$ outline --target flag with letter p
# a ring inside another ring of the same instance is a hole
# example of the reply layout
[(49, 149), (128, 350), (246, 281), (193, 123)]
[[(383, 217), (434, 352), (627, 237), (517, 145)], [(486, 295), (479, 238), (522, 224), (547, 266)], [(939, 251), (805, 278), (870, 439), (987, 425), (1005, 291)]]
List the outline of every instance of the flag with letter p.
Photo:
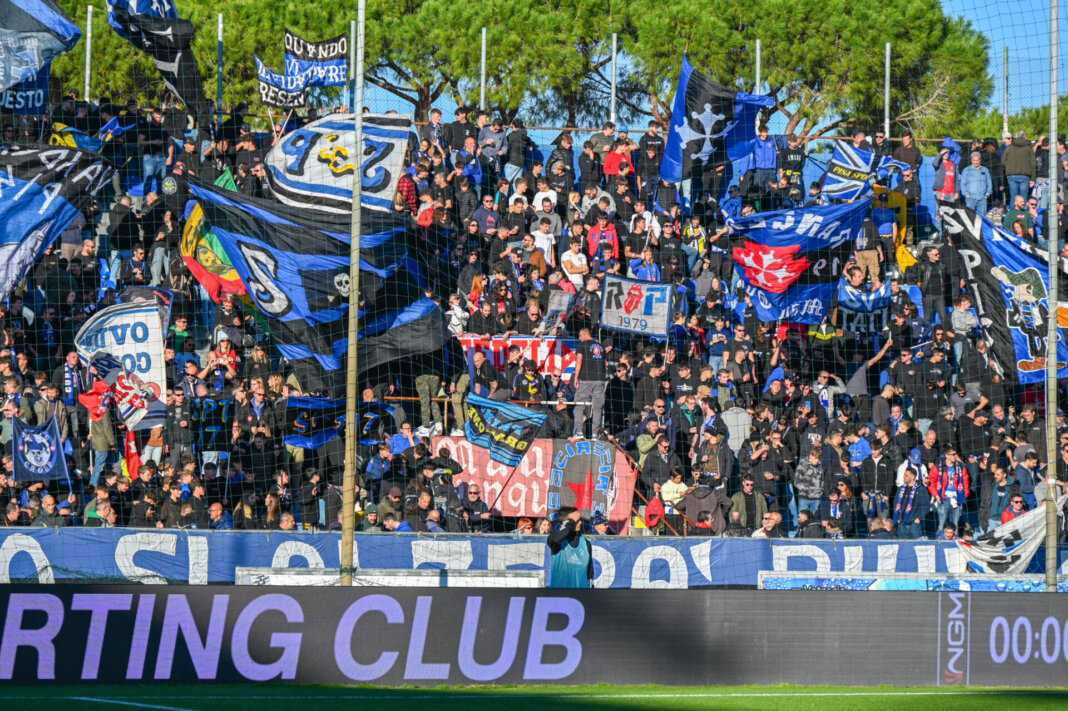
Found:
[(14, 480), (18, 483), (37, 481), (65, 480), (69, 478), (63, 443), (57, 421), (53, 415), (43, 426), (33, 427), (26, 425), (21, 419), (16, 417), (13, 422), (12, 449), (14, 456)]
[(512, 467), (518, 466), (536, 437), (538, 430), (548, 417), (545, 413), (539, 413), (517, 405), (492, 400), (469, 392), (465, 408), (466, 417), (465, 434), (468, 441), (487, 450), (492, 459)]
[(643, 281), (631, 280), (610, 274), (606, 275), (602, 298), (602, 326), (612, 329), (663, 338), (667, 337), (670, 322), (673, 288), (673, 284), (660, 284)]

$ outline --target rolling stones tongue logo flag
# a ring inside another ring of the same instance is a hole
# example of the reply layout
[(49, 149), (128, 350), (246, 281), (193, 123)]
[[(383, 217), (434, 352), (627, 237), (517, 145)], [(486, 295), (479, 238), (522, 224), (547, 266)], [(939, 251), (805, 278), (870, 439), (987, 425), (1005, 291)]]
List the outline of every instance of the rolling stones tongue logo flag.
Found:
[(818, 323), (822, 321), (835, 296), (840, 278), (853, 248), (869, 206), (866, 202), (811, 207), (763, 213), (729, 223), (733, 258), (753, 303), (757, 317), (764, 322), (786, 321), (798, 323)]

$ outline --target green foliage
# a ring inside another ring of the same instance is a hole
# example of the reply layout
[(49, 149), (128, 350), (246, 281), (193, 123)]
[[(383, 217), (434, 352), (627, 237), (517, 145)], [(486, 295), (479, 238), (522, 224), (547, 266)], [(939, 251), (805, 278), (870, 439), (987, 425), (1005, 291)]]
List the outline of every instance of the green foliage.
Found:
[[(666, 122), (682, 53), (686, 52), (695, 66), (723, 83), (753, 91), (755, 39), (762, 38), (764, 86), (779, 100), (775, 110), (786, 115), (788, 130), (816, 138), (850, 125), (881, 126), (884, 42), (893, 43), (891, 111), (892, 121), (919, 134), (948, 134), (974, 121), (991, 93), (991, 79), (986, 73), (988, 42), (964, 20), (944, 16), (937, 0), (905, 0), (889, 4), (865, 4), (847, 0), (497, 0), (467, 3), (450, 0), (368, 0), (367, 81), (410, 103), (418, 120), (443, 96), (466, 105), (478, 104), (481, 26), (488, 27), (487, 108), (508, 119), (521, 110), (534, 120), (597, 124), (608, 114), (611, 33), (619, 32), (621, 56), (617, 108), (623, 121), (648, 114)], [(347, 32), (356, 10), (352, 0), (285, 1), (231, 0), (225, 4), (179, 2), (179, 11), (199, 29), (194, 46), (209, 97), (215, 98), (216, 12), (225, 12), (224, 106), (258, 97), (254, 52), (278, 72), (282, 70), (283, 30), (287, 27), (313, 41)], [(120, 101), (132, 96), (155, 105), (166, 98), (152, 61), (110, 30), (103, 5), (95, 10), (92, 95)], [(84, 45), (54, 63), (53, 93), (82, 86)], [(84, 28), (86, 6), (77, 0), (57, 0), (73, 19)], [(341, 90), (330, 89), (315, 94), (318, 104), (335, 104)]]

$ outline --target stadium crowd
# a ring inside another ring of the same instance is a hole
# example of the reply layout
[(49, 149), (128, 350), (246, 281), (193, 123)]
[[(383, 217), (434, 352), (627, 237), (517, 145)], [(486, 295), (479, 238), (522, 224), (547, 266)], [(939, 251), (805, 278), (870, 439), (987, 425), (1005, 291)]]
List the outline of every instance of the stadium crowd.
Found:
[[(410, 216), (432, 286), (452, 335), (491, 337), (572, 335), (579, 339), (573, 379), (511, 347), (502, 373), (477, 352), (473, 379), (496, 399), (519, 401), (549, 414), (539, 437), (610, 439), (630, 455), (642, 507), (657, 499), (665, 516), (647, 521), (653, 533), (744, 536), (952, 538), (991, 530), (1034, 506), (1045, 495), (1046, 417), (1057, 418), (1056, 486), (1068, 493), (1068, 429), (1063, 412), (1044, 413), (1039, 390), (1006, 388), (1004, 363), (996, 362), (971, 309), (961, 256), (949, 236), (922, 222), (918, 208), (923, 191), (975, 208), (1039, 245), (1046, 245), (1048, 139), (1021, 135), (973, 141), (967, 149), (949, 140), (927, 158), (906, 132), (894, 148), (883, 132), (853, 134), (853, 144), (909, 164), (900, 179), (884, 186), (904, 198), (905, 212), (890, 208), (887, 192), (877, 196), (842, 277), (864, 289), (891, 283), (890, 324), (879, 333), (857, 332), (832, 317), (810, 327), (760, 322), (733, 266), (726, 221), (769, 210), (825, 204), (820, 182), (803, 184), (806, 150), (798, 138), (759, 131), (751, 171), (734, 179), (729, 170), (712, 170), (678, 190), (658, 178), (665, 139), (656, 121), (639, 133), (608, 123), (584, 140), (564, 131), (544, 157), (518, 118), (508, 124), (461, 108), (450, 123), (435, 109), (413, 137), (393, 208)], [(313, 110), (264, 136), (253, 134), (245, 103), (236, 107), (212, 141), (196, 134), (182, 110), (84, 103), (71, 94), (50, 118), (91, 134), (116, 115), (137, 125), (103, 149), (122, 168), (120, 186), (66, 232), (0, 309), (0, 443), (5, 448), (0, 489), (5, 524), (276, 529), (338, 527), (341, 505), (339, 460), (283, 444), (286, 401), (302, 391), (246, 306), (228, 293), (214, 304), (192, 278), (179, 250), (190, 175), (211, 181), (230, 170), (241, 193), (270, 199), (262, 157), (288, 130), (317, 117)], [(391, 379), (363, 384), (365, 400), (408, 395), (419, 406), (363, 453), (360, 530), (501, 530), (477, 486), (453, 487), (442, 471), (458, 474), (461, 466), (430, 446), (434, 435), (462, 436), (470, 375), (466, 365), (416, 357)], [(78, 398), (92, 383), (72, 344), (80, 324), (128, 285), (162, 286), (179, 295), (166, 342), (167, 425), (138, 434), (139, 467), (124, 452), (125, 431), (114, 412), (92, 422)], [(601, 290), (606, 273), (673, 285), (678, 298), (667, 340), (642, 338), (600, 327)], [(41, 425), (54, 414), (72, 447), (73, 482), (12, 482), (12, 420)], [(215, 458), (195, 452), (190, 410), (195, 397), (235, 398), (229, 451)], [(573, 313), (546, 331), (548, 300), (560, 290), (575, 295)], [(7, 117), (2, 128), (5, 144), (42, 129)], [(934, 185), (918, 184), (920, 161), (934, 162)], [(902, 248), (920, 259), (903, 270), (896, 260)], [(536, 525), (525, 519), (506, 523), (527, 532)], [(141, 195), (122, 191), (140, 180)]]

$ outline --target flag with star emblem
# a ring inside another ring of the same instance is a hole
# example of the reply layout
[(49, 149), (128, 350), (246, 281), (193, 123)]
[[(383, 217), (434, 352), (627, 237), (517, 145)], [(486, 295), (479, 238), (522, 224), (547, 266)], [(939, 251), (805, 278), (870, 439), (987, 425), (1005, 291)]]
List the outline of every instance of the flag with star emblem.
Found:
[(729, 223), (733, 258), (750, 296), (758, 318), (765, 322), (785, 321), (804, 324), (821, 322), (837, 291), (838, 284), (852, 251), (868, 208), (868, 203), (859, 202), (826, 206), (816, 206), (762, 213)]
[(660, 170), (660, 179), (673, 183), (688, 179), (703, 169), (713, 169), (731, 161), (743, 159), (751, 153), (756, 136), (756, 119), (760, 108), (774, 106), (774, 98), (739, 92), (718, 83), (694, 69), (684, 55), (672, 111), (672, 117)]
[(550, 471), (546, 505), (550, 518), (562, 507), (573, 506), (581, 512), (590, 516), (601, 513), (614, 522), (618, 520), (618, 512), (615, 507), (621, 493), (626, 493), (627, 503), (632, 493), (633, 481), (629, 482), (631, 493), (620, 492), (623, 482), (616, 478), (616, 451), (612, 444), (599, 441), (579, 441), (557, 440)]
[(512, 467), (518, 466), (536, 437), (538, 430), (547, 418), (547, 414), (537, 412), (521, 406), (493, 400), (469, 392), (465, 407), (466, 420), (465, 433), (468, 441), (487, 450), (492, 459)]

